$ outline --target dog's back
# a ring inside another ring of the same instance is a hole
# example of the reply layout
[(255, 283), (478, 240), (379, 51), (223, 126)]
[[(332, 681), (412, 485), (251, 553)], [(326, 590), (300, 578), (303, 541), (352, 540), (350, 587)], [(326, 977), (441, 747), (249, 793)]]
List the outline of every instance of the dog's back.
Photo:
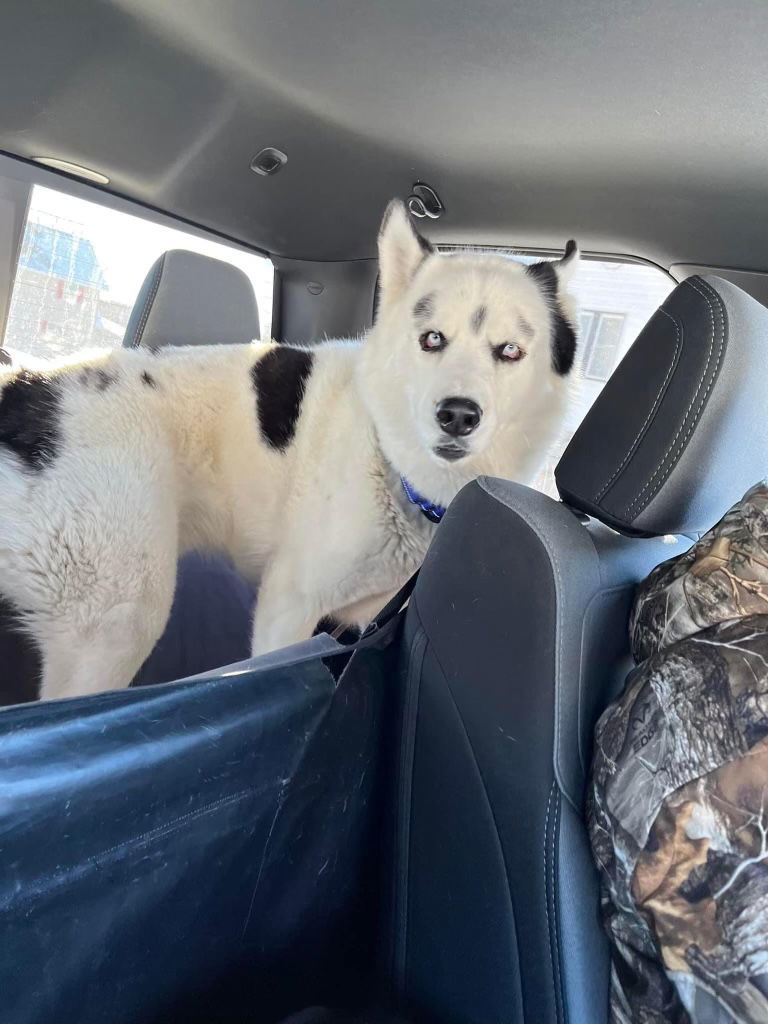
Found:
[(247, 465), (252, 475), (273, 471), (280, 455), (262, 442), (257, 426), (254, 369), (270, 350), (268, 346), (213, 346), (209, 348), (164, 350), (159, 353), (120, 351), (80, 364), (46, 371), (21, 370), (0, 379), (0, 589), (44, 651), (43, 695), (49, 679), (72, 680), (70, 692), (83, 692), (90, 685), (99, 689), (126, 685), (158, 637), (171, 607), (178, 551), (191, 547), (228, 547), (232, 539), (231, 491)]

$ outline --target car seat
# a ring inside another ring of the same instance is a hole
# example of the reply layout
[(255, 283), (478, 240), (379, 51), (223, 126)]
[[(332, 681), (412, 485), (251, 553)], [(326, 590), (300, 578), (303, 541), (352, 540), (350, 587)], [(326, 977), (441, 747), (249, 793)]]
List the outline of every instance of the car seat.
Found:
[(169, 250), (161, 255), (151, 267), (142, 285), (130, 316), (123, 341), (123, 347), (149, 347), (247, 343), (260, 337), (259, 315), (252, 285), (243, 271), (227, 262), (185, 250)]
[(605, 1022), (608, 1015), (609, 954), (599, 915), (598, 885), (582, 817), (595, 720), (621, 685), (629, 666), (628, 617), (636, 584), (658, 563), (691, 545), (688, 538), (710, 527), (768, 468), (767, 398), (768, 311), (733, 285), (715, 277), (692, 277), (675, 288), (630, 349), (577, 431), (555, 471), (562, 504), (519, 484), (482, 478), (463, 489), (436, 532), (406, 614), (402, 650), (400, 733), (391, 768), (397, 779), (391, 798), (395, 823), (391, 867), (391, 923), (387, 961), (397, 989), (432, 1020), (450, 1024)]

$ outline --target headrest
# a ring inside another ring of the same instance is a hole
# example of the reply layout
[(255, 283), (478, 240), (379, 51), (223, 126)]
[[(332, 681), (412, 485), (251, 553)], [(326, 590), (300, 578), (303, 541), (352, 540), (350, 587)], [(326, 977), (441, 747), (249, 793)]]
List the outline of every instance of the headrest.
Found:
[(554, 475), (563, 501), (626, 534), (651, 535), (700, 533), (710, 528), (737, 499), (768, 470), (768, 310), (734, 285), (719, 278), (693, 276), (677, 286), (647, 324), (597, 398), (562, 457)]
[(259, 317), (252, 285), (243, 271), (225, 262), (184, 250), (170, 250), (159, 257), (147, 274), (131, 314), (123, 342), (123, 347), (150, 347), (236, 343), (246, 343), (259, 338)]

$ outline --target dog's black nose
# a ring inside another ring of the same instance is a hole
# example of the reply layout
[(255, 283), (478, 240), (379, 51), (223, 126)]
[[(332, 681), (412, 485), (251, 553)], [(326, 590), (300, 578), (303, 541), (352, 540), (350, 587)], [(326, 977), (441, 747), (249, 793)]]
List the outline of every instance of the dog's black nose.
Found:
[(460, 397), (451, 397), (440, 401), (436, 407), (436, 418), (442, 430), (453, 437), (465, 436), (474, 431), (480, 422), (482, 415), (482, 409), (471, 399)]

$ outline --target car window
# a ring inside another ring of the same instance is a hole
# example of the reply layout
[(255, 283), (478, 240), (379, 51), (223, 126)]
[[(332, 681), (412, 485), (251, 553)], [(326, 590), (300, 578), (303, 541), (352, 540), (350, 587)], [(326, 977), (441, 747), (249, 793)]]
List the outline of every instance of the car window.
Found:
[[(579, 310), (577, 369), (573, 400), (562, 436), (534, 483), (535, 487), (553, 496), (557, 496), (554, 480), (554, 469), (562, 453), (587, 412), (617, 365), (651, 316), (675, 286), (675, 282), (659, 268), (637, 262), (583, 258), (568, 290), (576, 297)], [(541, 258), (509, 254), (529, 264)]]
[(32, 192), (18, 261), (3, 345), (15, 359), (29, 361), (66, 358), (84, 350), (89, 351), (119, 347), (142, 282), (154, 261), (166, 250), (182, 248), (223, 260), (241, 268), (252, 282), (257, 299), (262, 337), (271, 335), (273, 266), (268, 258), (116, 210), (48, 188), (35, 186)]

